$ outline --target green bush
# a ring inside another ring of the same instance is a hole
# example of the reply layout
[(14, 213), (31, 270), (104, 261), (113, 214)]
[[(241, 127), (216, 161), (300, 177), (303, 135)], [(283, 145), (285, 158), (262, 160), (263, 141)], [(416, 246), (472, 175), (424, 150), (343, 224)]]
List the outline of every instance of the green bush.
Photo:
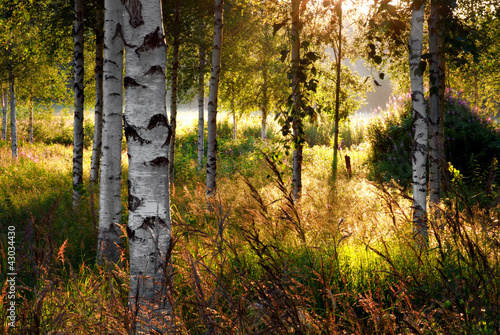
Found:
[[(470, 108), (469, 104), (459, 96), (449, 95), (446, 99), (445, 132), (445, 159), (466, 178), (471, 181), (479, 170), (488, 171), (496, 154), (500, 153), (500, 133), (490, 118), (483, 118)], [(371, 164), (371, 178), (386, 181), (393, 179), (404, 185), (410, 185), (412, 170), (410, 156), (413, 143), (413, 136), (411, 107), (411, 100), (408, 94), (406, 98), (396, 98), (386, 111), (374, 119), (367, 129), (367, 136), (371, 146), (371, 151), (369, 159)]]

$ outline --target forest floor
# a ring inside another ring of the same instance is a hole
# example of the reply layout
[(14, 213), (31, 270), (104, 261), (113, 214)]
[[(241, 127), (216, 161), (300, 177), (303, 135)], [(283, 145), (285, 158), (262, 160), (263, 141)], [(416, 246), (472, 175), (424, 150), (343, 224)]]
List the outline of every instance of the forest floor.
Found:
[[(303, 180), (304, 188), (300, 202), (291, 200), (291, 160), (277, 141), (257, 139), (261, 131), (252, 118), (240, 122), (237, 140), (232, 140), (231, 127), (227, 120), (219, 124), (218, 191), (214, 212), (207, 212), (203, 174), (196, 171), (196, 129), (195, 125), (182, 127), (177, 139), (176, 178), (171, 197), (175, 247), (172, 256), (175, 273), (170, 297), (175, 307), (175, 332), (183, 334), (292, 334), (495, 334), (500, 330), (500, 244), (498, 240), (498, 214), (480, 206), (470, 207), (457, 190), (454, 197), (443, 203), (436, 216), (429, 216), (429, 247), (420, 249), (413, 238), (411, 199), (405, 189), (367, 180), (369, 145), (362, 139), (340, 149), (336, 180), (332, 180), (332, 147), (327, 144), (306, 146), (304, 153)], [(127, 261), (123, 268), (96, 266), (97, 224), (96, 213), (92, 213), (88, 186), (79, 209), (71, 209), (71, 146), (54, 143), (55, 133), (64, 140), (66, 129), (53, 129), (50, 137), (41, 132), (34, 144), (26, 143), (22, 125), (18, 161), (11, 160), (9, 142), (0, 141), (0, 222), (2, 234), (0, 252), (6, 256), (8, 248), (7, 232), (12, 226), (16, 233), (16, 324), (18, 333), (128, 334), (135, 315), (127, 308), (128, 287)], [(123, 151), (123, 225), (127, 221), (126, 155)], [(1, 333), (8, 333), (8, 310), (0, 309)], [(7, 257), (2, 257), (0, 281), (6, 284)], [(84, 151), (86, 181), (90, 162), (90, 150)], [(5, 307), (9, 291), (4, 284), (0, 299)], [(345, 156), (351, 158), (352, 176), (347, 175)], [(343, 133), (343, 139), (354, 138), (355, 125), (351, 124), (351, 134)], [(310, 129), (310, 139), (321, 136)]]

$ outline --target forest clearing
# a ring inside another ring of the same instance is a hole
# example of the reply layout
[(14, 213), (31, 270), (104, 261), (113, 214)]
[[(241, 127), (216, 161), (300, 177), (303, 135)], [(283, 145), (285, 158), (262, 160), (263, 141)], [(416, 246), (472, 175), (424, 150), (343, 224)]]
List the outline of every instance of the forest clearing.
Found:
[[(45, 2), (10, 0), (0, 3), (0, 89), (2, 120), (0, 147), (0, 333), (6, 334), (500, 334), (500, 84), (499, 3), (480, 1), (377, 1), (363, 5), (353, 0), (324, 1), (168, 0), (49, 0)], [(377, 108), (368, 93), (391, 86), (391, 98)], [(365, 75), (351, 65), (362, 59)]]

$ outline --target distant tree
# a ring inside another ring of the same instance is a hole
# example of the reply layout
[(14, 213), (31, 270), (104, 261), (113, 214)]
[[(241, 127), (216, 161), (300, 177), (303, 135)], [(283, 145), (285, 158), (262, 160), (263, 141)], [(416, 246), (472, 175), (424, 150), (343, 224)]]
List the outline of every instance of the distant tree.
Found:
[(169, 140), (168, 121), (166, 111), (166, 65), (167, 53), (163, 28), (161, 1), (157, 0), (124, 1), (125, 13), (123, 20), (125, 49), (125, 106), (124, 125), (129, 161), (128, 185), (129, 189), (129, 216), (127, 228), (130, 254), (130, 280), (129, 305), (137, 318), (132, 333), (166, 333), (172, 311), (172, 307), (168, 297), (169, 281), (170, 248), (172, 247), (168, 165)]
[(105, 7), (104, 53), (103, 70), (103, 116), (102, 149), (100, 180), (99, 208), (98, 258), (101, 262), (105, 259), (116, 264), (120, 261), (121, 231), (117, 224), (121, 223), (122, 219), (121, 188), (121, 165), (122, 137), (123, 127), (122, 123), (123, 93), (123, 53), (124, 49), (123, 36), (123, 9), (121, 0), (105, 0)]
[(206, 179), (207, 195), (208, 201), (216, 192), (217, 143), (216, 132), (218, 98), (220, 74), (221, 70), (221, 58), (223, 35), (223, 20), (224, 0), (215, 0), (214, 30), (211, 73), (209, 90), (208, 113), (207, 140), (208, 145), (207, 158), (207, 175)]
[[(91, 198), (93, 198), (94, 190), (99, 177), (99, 169), (101, 160), (102, 144), (102, 135), (103, 103), (103, 64), (104, 42), (104, 1), (98, 1), (96, 11), (95, 40), (95, 67), (94, 71), (95, 81), (95, 95), (94, 126), (94, 130), (90, 174), (90, 188)], [(91, 199), (91, 206), (93, 206), (93, 199)]]
[(83, 129), (84, 107), (84, 56), (83, 52), (84, 42), (83, 11), (83, 0), (75, 0), (74, 5), (74, 11), (75, 15), (73, 35), (74, 33), (74, 94), (75, 104), (74, 108), (73, 139), (73, 208), (78, 205), (82, 194), (83, 180)]

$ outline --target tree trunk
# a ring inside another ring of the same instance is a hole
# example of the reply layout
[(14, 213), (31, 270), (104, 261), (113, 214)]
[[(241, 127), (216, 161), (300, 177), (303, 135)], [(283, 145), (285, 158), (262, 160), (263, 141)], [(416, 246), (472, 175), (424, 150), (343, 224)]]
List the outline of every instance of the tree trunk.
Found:
[(130, 253), (130, 279), (129, 306), (137, 317), (133, 331), (140, 334), (153, 333), (169, 333), (168, 327), (171, 323), (172, 309), (168, 293), (171, 282), (169, 274), (171, 239), (171, 224), (169, 188), (168, 158), (170, 135), (166, 110), (166, 88), (165, 75), (167, 54), (163, 29), (161, 2), (157, 0), (125, 0), (124, 30), (125, 42), (125, 74), (124, 83), (126, 99), (125, 106), (124, 124), (129, 160), (129, 199), (129, 219), (127, 227)]
[(439, 145), (440, 138), (439, 133), (439, 79), (440, 81), (439, 73), (438, 34), (437, 27), (439, 19), (438, 5), (436, 4), (436, 0), (432, 0), (431, 5), (431, 12), (428, 20), (429, 38), (429, 51), (431, 56), (429, 60), (429, 77), (430, 99), (429, 122), (429, 184), (430, 202), (431, 208), (440, 202), (440, 168)]
[(235, 103), (235, 95), (234, 82), (232, 83), (231, 100), (231, 109), (233, 124), (233, 141), (236, 140), (237, 124), (236, 116)]
[(121, 248), (123, 244), (120, 238), (121, 232), (117, 224), (121, 224), (122, 219), (121, 192), (121, 161), (122, 141), (123, 75), (123, 12), (121, 0), (105, 0), (105, 16), (103, 78), (103, 115), (102, 148), (99, 203), (98, 261), (101, 263), (105, 260), (115, 263), (120, 263)]
[(335, 182), (337, 170), (338, 160), (338, 147), (339, 125), (340, 100), (341, 78), (342, 47), (342, 1), (339, 1), (339, 11), (337, 12), (339, 17), (338, 43), (338, 49), (336, 55), (336, 71), (337, 69), (336, 88), (335, 112), (334, 121), (334, 149), (332, 167), (332, 173), (333, 181)]
[(203, 167), (204, 155), (204, 97), (205, 93), (204, 89), (205, 85), (204, 79), (205, 69), (205, 47), (203, 41), (203, 36), (204, 24), (200, 22), (199, 33), (199, 65), (198, 88), (198, 107), (199, 111), (198, 128), (198, 138), (197, 142), (198, 156), (198, 170), (201, 171)]
[(28, 141), (29, 143), (33, 143), (33, 135), (34, 117), (34, 103), (32, 99), (33, 98), (30, 98), (29, 107), (29, 115), (28, 134)]
[(179, 31), (180, 27), (179, 16), (179, 5), (176, 1), (174, 11), (174, 25), (175, 29), (174, 34), (172, 63), (171, 88), (171, 120), (170, 118), (171, 135), (169, 157), (169, 164), (170, 184), (173, 185), (174, 183), (175, 139), (176, 133), (177, 103), (178, 76), (179, 60), (179, 50), (180, 40)]
[(12, 158), (16, 160), (18, 156), (17, 143), (17, 138), (16, 115), (16, 105), (14, 87), (14, 76), (11, 68), (9, 68), (8, 72), (10, 92), (10, 106), (11, 128), (11, 140)]
[(74, 113), (73, 168), (73, 207), (77, 207), (82, 194), (83, 178), (83, 128), (84, 106), (84, 66), (83, 45), (84, 41), (83, 22), (83, 0), (75, 0), (75, 5), (74, 40), (74, 90), (75, 108)]
[(217, 149), (216, 126), (218, 93), (221, 65), (221, 56), (223, 36), (223, 10), (224, 0), (215, 0), (214, 34), (214, 41), (212, 57), (212, 65), (209, 91), (208, 114), (207, 140), (208, 144), (207, 159), (207, 180), (206, 178), (207, 195), (208, 201), (216, 193), (216, 159)]
[(104, 32), (104, 3), (100, 0), (97, 4), (97, 17), (95, 33), (96, 37), (95, 70), (95, 107), (94, 128), (93, 143), (89, 181), (90, 209), (93, 222), (95, 227), (97, 225), (95, 221), (96, 216), (95, 209), (95, 193), (97, 189), (97, 183), (99, 176), (99, 169), (101, 161), (102, 145), (102, 129), (103, 107), (103, 66)]
[(424, 99), (423, 76), (421, 61), (423, 38), (424, 8), (424, 4), (414, 4), (412, 14), (411, 29), (409, 41), (409, 60), (412, 96), (412, 104), (413, 126), (415, 130), (412, 154), (413, 182), (413, 203), (414, 211), (413, 218), (415, 235), (418, 245), (426, 247), (428, 238), (426, 216), (426, 196), (427, 192), (426, 175), (426, 169), (428, 138), (428, 129), (427, 118)]
[(445, 53), (442, 51), (444, 42), (443, 43), (443, 38), (439, 35), (438, 41), (439, 47), (438, 51), (439, 69), (439, 147), (438, 145), (440, 164), (440, 181), (441, 183), (440, 188), (443, 193), (446, 189), (446, 186), (448, 182), (448, 169), (445, 154), (444, 134), (445, 130), (445, 117), (446, 113), (445, 103), (446, 81), (446, 64)]
[(8, 95), (6, 91), (5, 92), (3, 87), (2, 85), (0, 95), (2, 107), (2, 129), (1, 138), (2, 140), (6, 140), (7, 132), (7, 107), (8, 101), (7, 103)]
[(263, 91), (262, 112), (261, 133), (261, 139), (264, 140), (267, 138), (267, 126), (268, 104), (268, 81), (267, 64), (264, 64), (263, 75)]
[(303, 147), (301, 136), (302, 134), (302, 120), (298, 114), (301, 108), (300, 99), (300, 85), (298, 73), (300, 58), (300, 38), (299, 34), (300, 28), (300, 0), (292, 0), (292, 28), (291, 32), (292, 44), (292, 66), (293, 78), (292, 87), (293, 91), (294, 115), (292, 123), (294, 147), (293, 158), (293, 198), (296, 200), (300, 198), (302, 187), (302, 173)]
[(97, 12), (96, 32), (95, 77), (95, 111), (94, 128), (93, 147), (91, 161), (90, 177), (91, 197), (93, 193), (93, 183), (97, 183), (99, 176), (99, 171), (102, 147), (102, 127), (103, 105), (103, 63), (104, 41), (104, 3), (99, 0)]

